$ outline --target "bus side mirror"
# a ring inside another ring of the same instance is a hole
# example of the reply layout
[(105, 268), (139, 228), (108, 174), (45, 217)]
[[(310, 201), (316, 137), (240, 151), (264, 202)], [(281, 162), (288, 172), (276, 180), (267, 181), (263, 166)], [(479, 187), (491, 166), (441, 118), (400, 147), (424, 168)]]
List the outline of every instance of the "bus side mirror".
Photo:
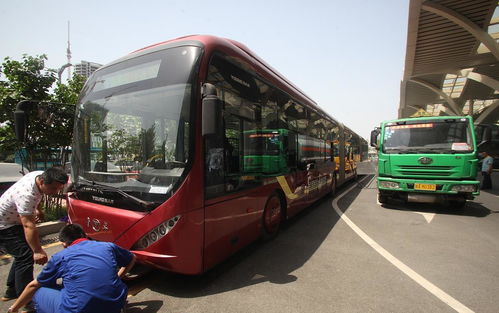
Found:
[(379, 129), (377, 128), (372, 131), (371, 130), (370, 140), (370, 144), (373, 148), (374, 147), (378, 148), (377, 138), (380, 133)]
[(14, 113), (15, 125), (15, 132), (16, 138), (18, 142), (23, 143), (25, 142), (26, 132), (26, 114), (24, 111), (20, 111), (16, 110)]
[(18, 103), (14, 112), (15, 134), (17, 139), (20, 143), (24, 143), (26, 140), (27, 127), (28, 119), (28, 113), (27, 111), (34, 102), (27, 100), (23, 100)]
[(211, 135), (216, 134), (221, 124), (221, 116), (222, 106), (221, 102), (218, 98), (216, 93), (216, 89), (214, 85), (207, 83), (203, 85), (202, 92), (202, 135)]

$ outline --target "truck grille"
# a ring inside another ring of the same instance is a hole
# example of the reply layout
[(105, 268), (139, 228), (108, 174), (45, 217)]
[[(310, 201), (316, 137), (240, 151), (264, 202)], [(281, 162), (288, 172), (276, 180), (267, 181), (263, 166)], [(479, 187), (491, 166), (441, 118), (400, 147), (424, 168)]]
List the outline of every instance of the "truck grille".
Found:
[(429, 166), (407, 165), (399, 165), (398, 168), (398, 172), (402, 175), (407, 176), (430, 177), (430, 176), (437, 177), (446, 177), (451, 176), (455, 173), (453, 172), (454, 167), (450, 166)]

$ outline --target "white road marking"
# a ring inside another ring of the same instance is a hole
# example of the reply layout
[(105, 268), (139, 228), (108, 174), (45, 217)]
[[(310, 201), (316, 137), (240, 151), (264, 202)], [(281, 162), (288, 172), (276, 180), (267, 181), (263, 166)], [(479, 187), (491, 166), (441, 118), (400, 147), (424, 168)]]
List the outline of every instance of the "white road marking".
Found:
[(423, 215), (423, 216), (427, 222), (428, 223), (430, 223), (434, 217), (435, 217), (436, 213), (431, 213), (421, 212), (413, 211), (413, 213), (419, 214)]
[(335, 198), (332, 204), (335, 211), (346, 224), (360, 237), (377, 252), (401, 271), (432, 294), (458, 312), (475, 313), (473, 311), (433, 284), (420, 275), (395, 257), (376, 242), (363, 231), (344, 214), (338, 207), (338, 201), (347, 193), (358, 186), (354, 185)]

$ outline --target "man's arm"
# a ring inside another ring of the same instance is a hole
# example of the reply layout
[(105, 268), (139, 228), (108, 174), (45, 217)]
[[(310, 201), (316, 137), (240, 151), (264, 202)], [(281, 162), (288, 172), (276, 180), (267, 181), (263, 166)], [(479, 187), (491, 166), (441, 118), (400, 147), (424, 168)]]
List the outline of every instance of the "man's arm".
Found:
[(35, 211), (35, 222), (38, 223), (42, 222), (44, 219), (43, 203), (41, 200)]
[(35, 293), (41, 286), (41, 284), (35, 279), (29, 283), (25, 288), (21, 294), (11, 307), (9, 308), (8, 312), (18, 312), (19, 309), (27, 304), (31, 300)]
[(33, 258), (36, 264), (44, 265), (47, 262), (48, 258), (46, 253), (41, 246), (39, 235), (38, 231), (36, 227), (35, 215), (22, 215), (20, 216), (23, 227), (26, 240), (33, 252)]
[(125, 267), (121, 267), (118, 272), (118, 276), (121, 278), (129, 272), (134, 265), (136, 261), (136, 257), (135, 254), (132, 253), (132, 258), (129, 264)]

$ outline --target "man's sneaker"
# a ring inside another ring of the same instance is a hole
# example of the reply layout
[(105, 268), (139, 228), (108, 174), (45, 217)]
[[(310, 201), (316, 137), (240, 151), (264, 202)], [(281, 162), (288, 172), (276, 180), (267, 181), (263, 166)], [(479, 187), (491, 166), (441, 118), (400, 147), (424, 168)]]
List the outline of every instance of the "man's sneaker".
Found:
[(8, 286), (6, 290), (4, 295), (2, 296), (1, 300), (3, 301), (7, 301), (15, 299), (18, 297), (16, 291), (14, 287)]

